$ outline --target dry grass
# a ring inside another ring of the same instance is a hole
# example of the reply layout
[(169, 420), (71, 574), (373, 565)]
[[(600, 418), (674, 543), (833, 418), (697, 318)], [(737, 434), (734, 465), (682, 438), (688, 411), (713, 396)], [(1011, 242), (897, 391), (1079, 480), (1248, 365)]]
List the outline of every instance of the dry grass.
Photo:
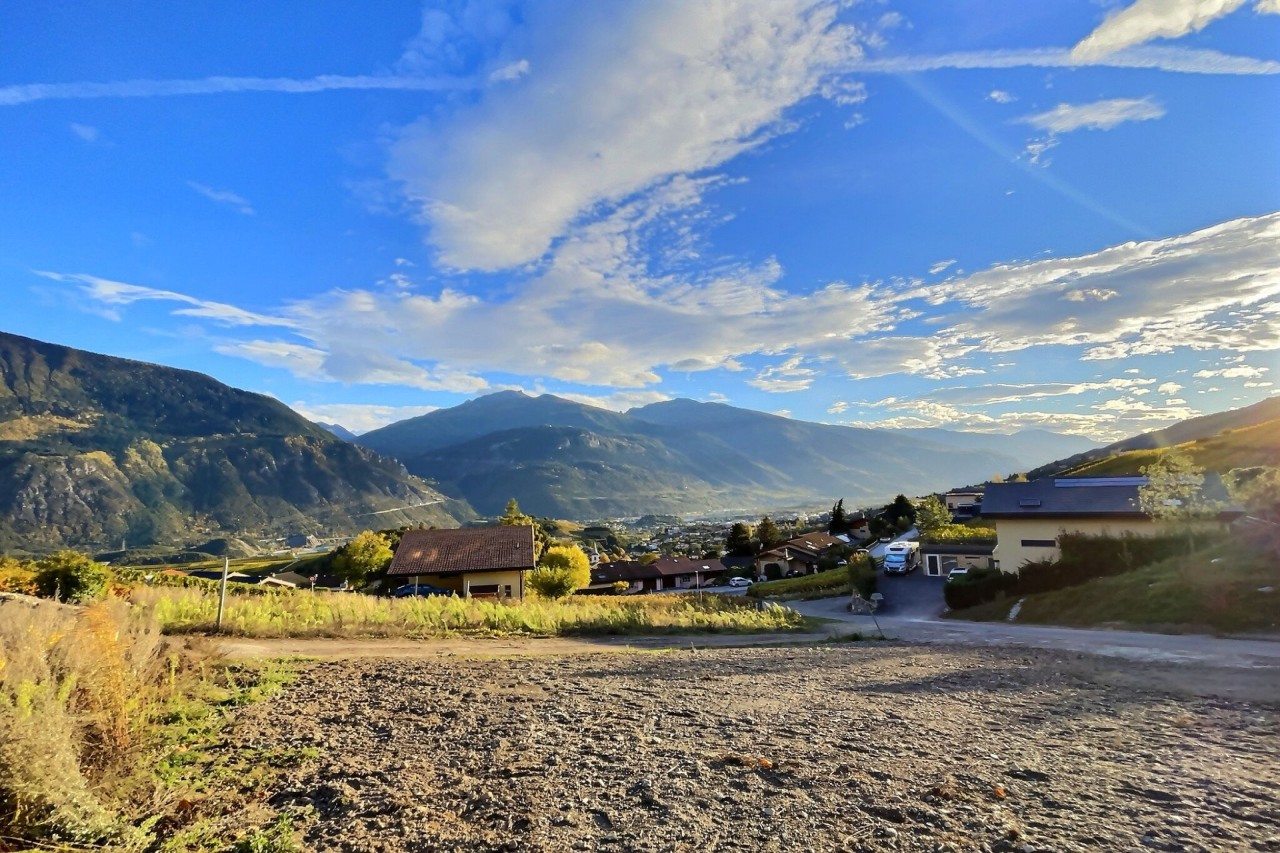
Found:
[(81, 609), (46, 603), (34, 604), (0, 601), (0, 826), (22, 836), (54, 835), (83, 844), (121, 836), (107, 802), (113, 798), (112, 781), (128, 779), (140, 738), (147, 724), (146, 706), (160, 701), (164, 670), (158, 626), (132, 615), (124, 601), (106, 601)]
[[(719, 596), (646, 596), (640, 597), (576, 596), (564, 601), (528, 600), (511, 604), (492, 600), (446, 597), (391, 599), (354, 594), (314, 593), (307, 591), (283, 591), (257, 595), (228, 595), (223, 630), (239, 635), (261, 637), (426, 637), (462, 634), (510, 635), (632, 634), (674, 632), (751, 632), (799, 630), (807, 626), (804, 618), (792, 610)], [(217, 596), (198, 589), (140, 589), (134, 591), (131, 599), (153, 615), (166, 632), (201, 632), (211, 630), (216, 618)]]
[[(216, 775), (208, 766), (184, 768), (201, 747), (217, 742), (232, 705), (255, 699), (262, 690), (253, 673), (233, 674), (191, 644), (165, 640), (150, 613), (115, 598), (80, 608), (44, 601), (0, 600), (0, 849), (104, 847), (117, 850), (206, 849), (208, 844), (170, 846), (163, 838), (198, 819), (184, 799), (195, 786), (207, 786)], [(222, 780), (223, 787), (232, 792), (253, 768), (236, 768), (233, 781)], [(226, 830), (211, 846), (225, 849)], [(241, 823), (234, 830), (241, 832), (251, 824)]]

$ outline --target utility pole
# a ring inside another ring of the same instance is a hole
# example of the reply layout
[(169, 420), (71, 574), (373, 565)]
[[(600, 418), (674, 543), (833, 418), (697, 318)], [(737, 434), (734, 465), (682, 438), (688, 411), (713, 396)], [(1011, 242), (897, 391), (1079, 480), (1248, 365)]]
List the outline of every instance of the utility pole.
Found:
[(229, 568), (229, 556), (224, 556), (224, 567), (220, 583), (219, 600), (216, 621), (216, 630), (220, 633), (222, 629), (223, 617), (225, 605)]

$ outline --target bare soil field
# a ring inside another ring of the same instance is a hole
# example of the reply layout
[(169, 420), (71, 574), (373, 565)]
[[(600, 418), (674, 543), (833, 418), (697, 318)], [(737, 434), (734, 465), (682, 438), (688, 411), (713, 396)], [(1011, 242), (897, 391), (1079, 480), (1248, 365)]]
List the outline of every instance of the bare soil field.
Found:
[(1147, 664), (1031, 650), (963, 649), (864, 643), (800, 648), (740, 648), (479, 657), (364, 658), (314, 663), (288, 691), (240, 713), (234, 744), (316, 756), (287, 769), (270, 803), (298, 813), (302, 843), (307, 849), (351, 851), (1126, 851), (1280, 851), (1280, 674), (1275, 670), (1233, 670)]

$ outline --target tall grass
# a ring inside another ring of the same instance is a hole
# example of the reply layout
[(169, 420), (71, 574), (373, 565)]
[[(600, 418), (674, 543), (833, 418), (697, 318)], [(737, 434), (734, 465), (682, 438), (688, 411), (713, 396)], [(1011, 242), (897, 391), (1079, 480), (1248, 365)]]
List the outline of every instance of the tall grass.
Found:
[[(238, 793), (261, 784), (274, 771), (226, 749), (222, 731), (234, 707), (262, 697), (292, 677), (284, 666), (227, 667), (197, 648), (201, 644), (164, 638), (152, 613), (116, 598), (81, 607), (0, 598), (0, 851), (36, 848), (138, 850), (227, 849), (227, 839), (253, 830), (256, 814)], [(193, 791), (205, 792), (211, 805), (207, 810)]]
[(125, 840), (126, 833), (107, 804), (127, 782), (148, 720), (148, 709), (163, 701), (166, 672), (158, 626), (119, 600), (100, 602), (84, 609), (53, 604), (0, 601), (0, 834), (22, 837), (54, 836), (77, 843)]
[[(512, 602), (439, 596), (424, 598), (390, 599), (354, 594), (336, 594), (286, 590), (256, 595), (228, 595), (223, 628), (231, 634), (260, 637), (428, 637), (461, 634), (509, 635), (635, 634), (692, 631), (756, 632), (797, 630), (806, 626), (803, 616), (789, 609), (712, 595), (702, 598), (690, 595), (626, 597), (606, 596), (575, 596), (563, 601), (531, 600)], [(210, 631), (216, 620), (217, 596), (197, 589), (136, 589), (131, 600), (153, 616), (167, 633)]]

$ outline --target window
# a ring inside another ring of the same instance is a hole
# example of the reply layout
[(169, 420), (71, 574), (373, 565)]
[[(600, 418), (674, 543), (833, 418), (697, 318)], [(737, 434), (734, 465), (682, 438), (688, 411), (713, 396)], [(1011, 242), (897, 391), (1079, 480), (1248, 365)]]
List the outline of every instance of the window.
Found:
[(1021, 542), (1022, 547), (1030, 547), (1053, 548), (1057, 546), (1056, 540), (1023, 539)]

